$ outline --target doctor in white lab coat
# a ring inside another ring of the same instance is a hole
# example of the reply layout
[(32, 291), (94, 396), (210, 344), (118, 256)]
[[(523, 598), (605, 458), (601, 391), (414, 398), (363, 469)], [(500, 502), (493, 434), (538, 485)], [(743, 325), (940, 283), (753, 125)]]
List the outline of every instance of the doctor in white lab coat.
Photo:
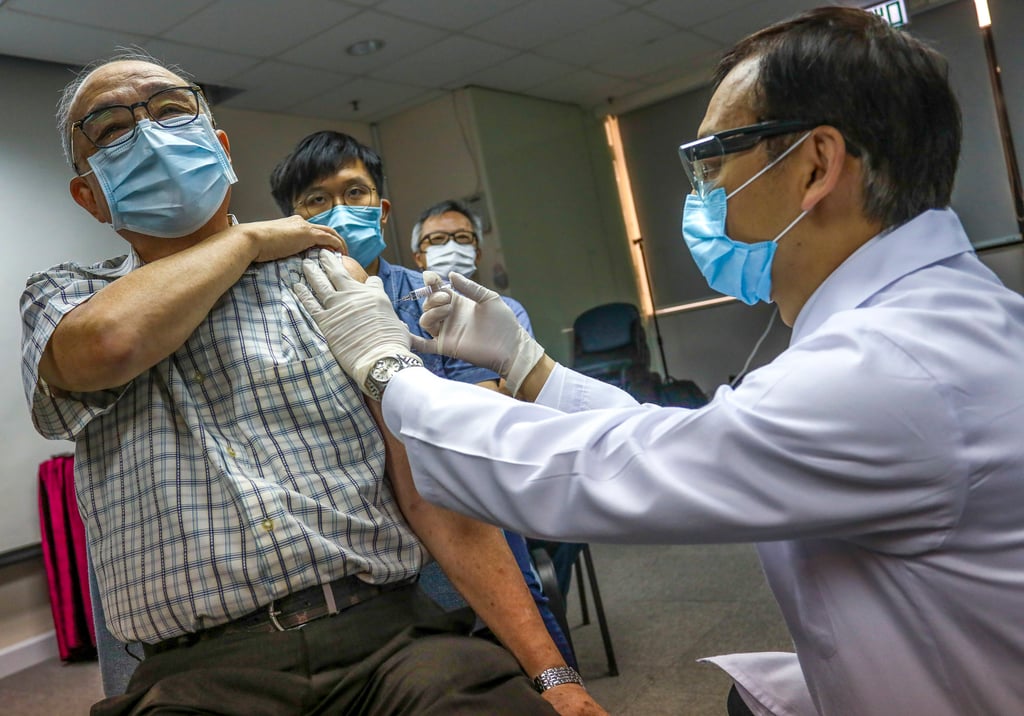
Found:
[[(522, 331), (497, 295), (453, 273), (457, 293), (439, 292), (428, 300), (424, 323), (436, 341), (412, 340), (375, 284), (358, 284), (329, 256), (305, 266), (313, 291), (298, 290), (345, 370), (381, 400), (387, 426), (405, 444), (419, 491), (432, 502), (521, 532), (551, 539), (640, 543), (757, 542), (764, 570), (793, 637), (796, 654), (729, 655), (714, 660), (731, 674), (751, 713), (837, 716), (1024, 714), (1024, 378), (1024, 297), (1007, 289), (977, 258), (957, 217), (948, 207), (959, 152), (960, 117), (941, 56), (867, 12), (833, 7), (808, 13), (742, 40), (722, 61), (699, 139), (679, 150), (694, 189), (683, 212), (683, 238), (711, 286), (747, 302), (774, 300), (793, 331), (790, 348), (734, 389), (724, 387), (700, 410), (637, 405), (626, 393), (557, 365)], [(498, 370), (518, 400), (445, 381), (403, 362), (411, 346), (464, 358)]]

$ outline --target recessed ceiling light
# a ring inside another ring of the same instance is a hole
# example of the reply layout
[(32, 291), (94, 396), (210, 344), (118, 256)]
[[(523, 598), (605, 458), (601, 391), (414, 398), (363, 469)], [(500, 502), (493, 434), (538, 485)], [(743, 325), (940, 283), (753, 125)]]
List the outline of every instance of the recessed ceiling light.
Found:
[(369, 39), (354, 43), (346, 48), (346, 53), (353, 56), (362, 56), (372, 54), (382, 49), (385, 45), (385, 41), (381, 39)]

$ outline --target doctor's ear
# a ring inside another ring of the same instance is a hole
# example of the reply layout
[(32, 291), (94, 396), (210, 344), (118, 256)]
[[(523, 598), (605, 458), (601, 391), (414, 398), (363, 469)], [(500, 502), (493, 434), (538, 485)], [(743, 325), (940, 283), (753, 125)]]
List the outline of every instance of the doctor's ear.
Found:
[(851, 156), (847, 151), (845, 139), (839, 130), (829, 125), (823, 125), (814, 129), (806, 141), (807, 147), (801, 154), (811, 160), (811, 171), (806, 181), (801, 209), (807, 212), (829, 195), (836, 187)]
[(390, 212), (390, 202), (386, 199), (381, 199), (381, 223), (383, 224), (387, 222)]
[(109, 213), (105, 201), (97, 200), (96, 194), (87, 180), (79, 175), (70, 180), (69, 191), (74, 201), (96, 219), (100, 223), (110, 223)]

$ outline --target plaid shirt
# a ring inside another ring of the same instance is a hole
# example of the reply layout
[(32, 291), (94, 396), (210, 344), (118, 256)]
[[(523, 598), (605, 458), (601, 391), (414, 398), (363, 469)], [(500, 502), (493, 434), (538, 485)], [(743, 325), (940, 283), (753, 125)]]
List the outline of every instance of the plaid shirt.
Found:
[(76, 440), (76, 486), (109, 628), (121, 640), (152, 642), (230, 621), (293, 591), (356, 573), (372, 583), (394, 582), (416, 575), (425, 559), (424, 549), (403, 518), (384, 475), (384, 444), (356, 386), (343, 375), (316, 325), (288, 288), (301, 279), (301, 257), (253, 265), (218, 302), (181, 348), (122, 388), (86, 393), (58, 394), (37, 377), (40, 357), (61, 318), (105, 286), (141, 264), (135, 252), (88, 268), (68, 263), (31, 277), (20, 302), (23, 320), (23, 378), (35, 428), (46, 438)]

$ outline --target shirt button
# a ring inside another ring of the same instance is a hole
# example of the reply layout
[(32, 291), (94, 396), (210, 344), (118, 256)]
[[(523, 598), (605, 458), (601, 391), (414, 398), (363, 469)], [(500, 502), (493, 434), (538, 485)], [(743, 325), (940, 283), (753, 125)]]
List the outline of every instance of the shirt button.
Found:
[(238, 457), (233, 447), (229, 446), (228, 446), (226, 450), (227, 454), (232, 458)]
[(260, 523), (263, 529), (268, 532), (272, 531), (274, 527), (274, 521), (270, 518), (266, 518)]
[(200, 384), (204, 382), (205, 378), (204, 374), (196, 370), (193, 377), (196, 382)]

